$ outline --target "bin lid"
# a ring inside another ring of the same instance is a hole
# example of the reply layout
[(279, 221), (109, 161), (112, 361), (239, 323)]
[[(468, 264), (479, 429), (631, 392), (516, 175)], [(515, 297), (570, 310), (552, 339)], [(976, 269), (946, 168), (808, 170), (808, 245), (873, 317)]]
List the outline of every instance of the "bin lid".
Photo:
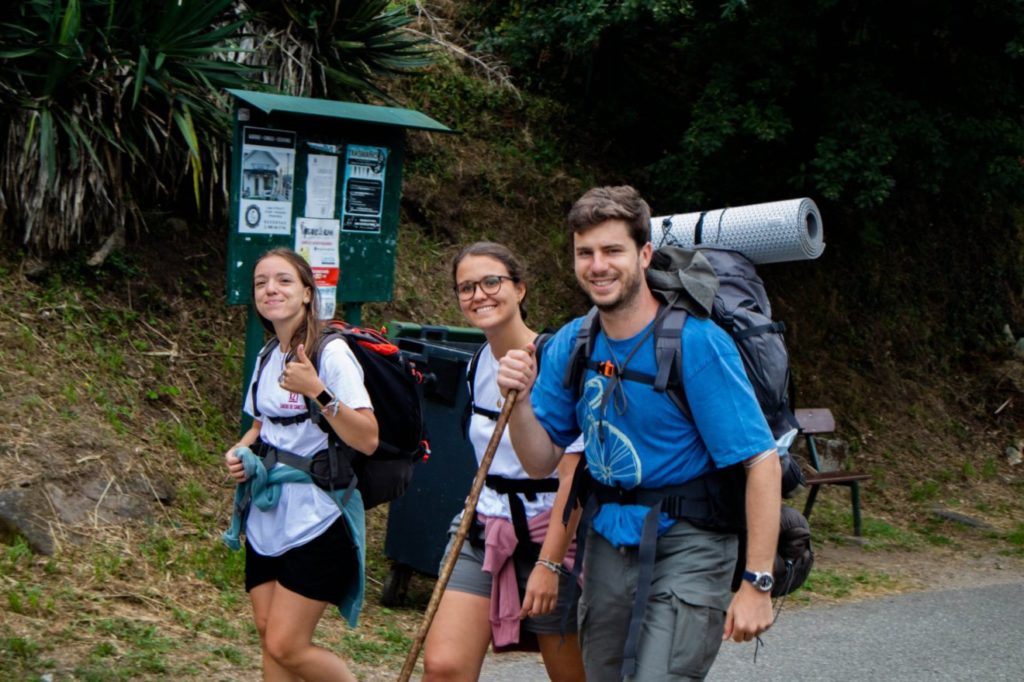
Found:
[(295, 96), (228, 88), (227, 92), (250, 105), (268, 113), (279, 112), (349, 120), (382, 125), (439, 132), (454, 133), (451, 129), (423, 113), (408, 109)]

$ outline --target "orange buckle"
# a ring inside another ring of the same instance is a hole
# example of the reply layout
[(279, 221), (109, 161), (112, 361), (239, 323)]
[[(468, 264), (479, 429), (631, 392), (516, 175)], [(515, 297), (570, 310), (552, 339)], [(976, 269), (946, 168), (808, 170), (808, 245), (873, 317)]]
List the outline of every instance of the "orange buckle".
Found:
[(611, 362), (606, 360), (598, 363), (598, 372), (602, 375), (609, 378), (616, 375), (617, 371), (615, 365)]

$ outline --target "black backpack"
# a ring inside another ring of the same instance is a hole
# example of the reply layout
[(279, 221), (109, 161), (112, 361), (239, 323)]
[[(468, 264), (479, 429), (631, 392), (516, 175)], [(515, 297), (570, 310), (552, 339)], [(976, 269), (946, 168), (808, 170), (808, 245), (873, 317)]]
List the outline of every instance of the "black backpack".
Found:
[[(309, 361), (319, 370), (319, 354), (326, 344), (337, 337), (347, 343), (363, 370), (364, 383), (374, 408), (379, 430), (379, 446), (370, 457), (349, 447), (331, 429), (315, 402), (305, 399), (307, 412), (286, 418), (266, 417), (277, 424), (295, 424), (310, 419), (328, 435), (328, 449), (312, 458), (276, 457), (280, 461), (307, 469), (315, 483), (328, 490), (344, 489), (354, 484), (362, 495), (364, 507), (368, 509), (401, 496), (408, 487), (416, 463), (429, 453), (421, 401), (416, 385), (422, 382), (422, 376), (413, 363), (401, 350), (378, 331), (355, 326), (334, 319), (325, 326), (322, 339)], [(279, 343), (273, 336), (259, 353), (252, 397), (255, 416), (260, 418), (255, 395), (260, 377), (272, 351)], [(262, 457), (267, 448), (263, 447), (255, 450)]]

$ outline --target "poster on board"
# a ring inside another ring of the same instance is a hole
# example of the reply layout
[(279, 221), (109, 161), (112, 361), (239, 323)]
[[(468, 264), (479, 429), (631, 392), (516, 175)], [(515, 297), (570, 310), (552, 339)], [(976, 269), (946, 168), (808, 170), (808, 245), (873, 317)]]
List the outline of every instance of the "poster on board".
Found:
[(340, 272), (339, 243), (339, 220), (302, 217), (296, 219), (295, 250), (310, 264), (316, 284), (320, 307), (318, 311), (321, 319), (333, 319), (336, 309), (337, 289)]
[(352, 232), (381, 232), (385, 177), (388, 149), (383, 147), (356, 145), (349, 145), (346, 150), (342, 203), (342, 230)]
[(295, 153), (295, 132), (265, 128), (243, 127), (241, 183), (239, 199), (238, 231), (243, 234), (291, 234), (291, 224)]
[(304, 216), (316, 218), (334, 218), (337, 179), (338, 159), (336, 155), (310, 153), (307, 158), (306, 201)]

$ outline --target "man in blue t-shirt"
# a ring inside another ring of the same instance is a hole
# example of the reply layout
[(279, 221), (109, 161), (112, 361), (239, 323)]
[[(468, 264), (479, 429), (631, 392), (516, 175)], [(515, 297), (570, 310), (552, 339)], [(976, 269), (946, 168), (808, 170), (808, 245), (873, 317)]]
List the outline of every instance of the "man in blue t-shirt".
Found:
[[(632, 186), (594, 188), (582, 196), (569, 212), (577, 280), (597, 308), (601, 328), (592, 341), (591, 359), (615, 371), (587, 370), (581, 390), (562, 381), (584, 318), (568, 323), (548, 341), (539, 377), (531, 351), (513, 350), (501, 360), (498, 382), (503, 392), (517, 389), (520, 398), (508, 424), (513, 445), (527, 472), (536, 477), (548, 476), (556, 467), (565, 446), (584, 433), (586, 460), (596, 488), (618, 492), (601, 500), (586, 541), (579, 623), (585, 667), (589, 682), (620, 679), (649, 680), (701, 679), (706, 675), (723, 640), (749, 641), (771, 627), (770, 579), (779, 528), (781, 476), (774, 440), (761, 412), (732, 339), (712, 321), (689, 316), (682, 330), (682, 382), (693, 419), (685, 416), (668, 395), (628, 376), (656, 374), (653, 327), (662, 305), (644, 280), (652, 254), (649, 207)], [(636, 494), (683, 484), (742, 461), (745, 474), (746, 578), (733, 596), (730, 589), (739, 541), (734, 533), (691, 525), (682, 514), (660, 513), (662, 502)]]

